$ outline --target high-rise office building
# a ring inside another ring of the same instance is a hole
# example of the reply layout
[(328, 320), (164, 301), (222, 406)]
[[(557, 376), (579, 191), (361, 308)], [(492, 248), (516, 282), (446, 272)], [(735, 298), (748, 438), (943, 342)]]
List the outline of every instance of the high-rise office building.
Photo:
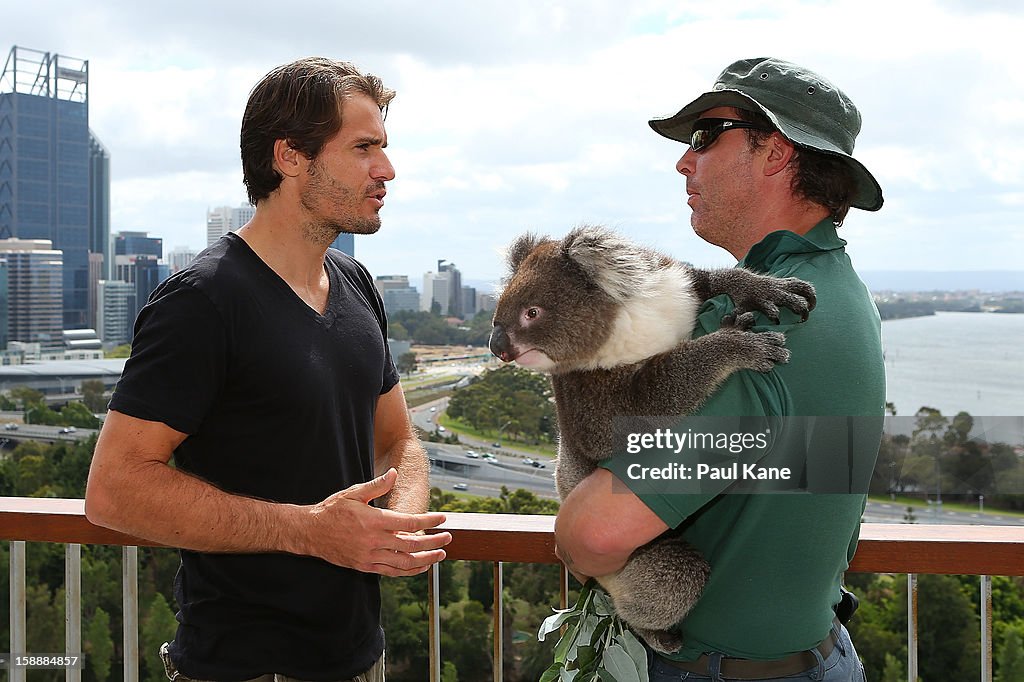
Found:
[(131, 231), (122, 231), (114, 235), (114, 255), (137, 255), (153, 256), (158, 259), (163, 258), (162, 238), (149, 237), (147, 232)]
[(255, 214), (255, 207), (248, 203), (244, 203), (238, 207), (223, 206), (208, 210), (207, 217), (207, 247), (213, 244), (228, 232), (233, 232), (245, 225)]
[(448, 263), (444, 260), (438, 260), (438, 271), (425, 273), (423, 290), (421, 294), (421, 310), (430, 311), (435, 303), (439, 304), (441, 314), (445, 316), (462, 317), (462, 298), (461, 273), (453, 263)]
[(167, 259), (171, 275), (187, 267), (195, 258), (198, 254), (195, 250), (187, 246), (178, 246), (168, 252)]
[[(88, 253), (90, 246), (90, 179), (91, 147), (88, 104), (89, 61), (15, 46), (11, 49), (0, 75), (0, 237), (51, 241), (52, 249), (63, 254), (61, 326), (68, 329), (85, 327), (88, 322)], [(48, 334), (49, 320), (33, 333), (24, 328), (16, 333)]]
[(105, 346), (113, 346), (126, 344), (131, 342), (136, 308), (135, 285), (117, 280), (101, 280), (98, 286), (98, 296), (99, 300), (96, 331)]
[(44, 348), (62, 347), (62, 290), (64, 269), (61, 251), (53, 249), (50, 240), (4, 239), (0, 241), (0, 259), (6, 262), (8, 293), (8, 340), (40, 344)]
[(408, 277), (404, 275), (384, 275), (375, 277), (375, 285), (381, 295), (387, 313), (392, 314), (402, 311), (419, 311), (420, 303), (419, 291), (409, 285)]
[(7, 348), (7, 343), (9, 339), (9, 275), (7, 261), (0, 256), (0, 352)]
[[(110, 155), (104, 146), (91, 130), (89, 137), (90, 147), (89, 176), (90, 185), (89, 234), (88, 253), (101, 255), (104, 272), (104, 278), (108, 277), (112, 264), (110, 249)], [(95, 299), (95, 286), (90, 274), (90, 296)], [(90, 305), (90, 314), (95, 315), (95, 307)], [(91, 258), (90, 268), (93, 262)]]
[(89, 313), (88, 328), (95, 330), (97, 323), (96, 318), (98, 310), (99, 301), (98, 292), (98, 282), (108, 278), (106, 265), (103, 253), (95, 253), (90, 251), (88, 255), (89, 271), (88, 299)]
[(477, 311), (477, 290), (473, 287), (461, 286), (461, 315), (463, 319), (469, 319), (475, 316)]
[(340, 233), (336, 239), (332, 242), (331, 247), (341, 251), (349, 256), (354, 257), (354, 235), (350, 233)]

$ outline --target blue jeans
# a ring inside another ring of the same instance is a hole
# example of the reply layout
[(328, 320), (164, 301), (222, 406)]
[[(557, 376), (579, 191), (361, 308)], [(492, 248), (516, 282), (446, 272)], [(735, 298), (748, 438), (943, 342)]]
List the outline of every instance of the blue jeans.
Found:
[[(863, 666), (858, 657), (846, 627), (839, 626), (836, 646), (827, 658), (821, 659), (820, 654), (813, 652), (819, 660), (818, 665), (805, 671), (784, 677), (764, 678), (756, 682), (791, 682), (805, 680), (813, 680), (817, 682), (865, 682), (866, 678)], [(718, 675), (714, 676), (685, 671), (672, 666), (656, 656), (649, 655), (650, 662), (649, 669), (650, 682), (729, 682), (735, 678)]]

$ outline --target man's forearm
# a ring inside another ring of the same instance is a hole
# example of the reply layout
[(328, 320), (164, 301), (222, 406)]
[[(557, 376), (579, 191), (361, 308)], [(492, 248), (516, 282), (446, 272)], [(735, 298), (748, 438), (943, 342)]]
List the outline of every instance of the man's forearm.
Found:
[(395, 442), (387, 452), (381, 453), (375, 457), (375, 474), (380, 475), (390, 468), (395, 468), (398, 472), (398, 478), (392, 491), (383, 499), (388, 509), (405, 513), (421, 513), (427, 510), (429, 503), (429, 462), (425, 450), (415, 437), (411, 436)]
[(313, 508), (271, 502), (230, 494), (198, 478), (158, 461), (135, 464), (117, 471), (104, 471), (90, 477), (85, 510), (90, 521), (125, 533), (171, 546), (200, 551), (223, 552), (269, 552), (280, 551), (301, 554), (307, 554), (307, 530)]

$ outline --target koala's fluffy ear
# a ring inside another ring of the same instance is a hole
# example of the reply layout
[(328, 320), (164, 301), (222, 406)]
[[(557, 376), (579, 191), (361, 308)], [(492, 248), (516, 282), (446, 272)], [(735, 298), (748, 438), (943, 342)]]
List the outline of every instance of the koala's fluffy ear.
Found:
[(590, 279), (615, 300), (623, 301), (645, 286), (645, 275), (658, 267), (656, 260), (652, 253), (629, 242), (608, 229), (590, 226), (582, 226), (573, 229), (562, 241), (561, 248), (563, 255), (577, 263)]
[(526, 233), (519, 237), (506, 248), (506, 261), (511, 273), (515, 273), (529, 254), (543, 241), (543, 238), (532, 233)]

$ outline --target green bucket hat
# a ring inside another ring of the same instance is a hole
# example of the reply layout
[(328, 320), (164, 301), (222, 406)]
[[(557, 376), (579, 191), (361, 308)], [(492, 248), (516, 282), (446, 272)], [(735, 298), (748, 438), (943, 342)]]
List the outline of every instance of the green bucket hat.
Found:
[(871, 211), (879, 210), (883, 203), (882, 190), (870, 172), (852, 156), (855, 140), (861, 128), (861, 116), (854, 104), (843, 92), (815, 73), (791, 63), (771, 58), (753, 58), (734, 62), (719, 75), (711, 91), (703, 94), (672, 116), (648, 121), (650, 126), (662, 136), (689, 144), (693, 124), (703, 112), (716, 107), (724, 106), (763, 112), (777, 128), (781, 134), (796, 145), (839, 157), (853, 169), (857, 187), (851, 206)]

